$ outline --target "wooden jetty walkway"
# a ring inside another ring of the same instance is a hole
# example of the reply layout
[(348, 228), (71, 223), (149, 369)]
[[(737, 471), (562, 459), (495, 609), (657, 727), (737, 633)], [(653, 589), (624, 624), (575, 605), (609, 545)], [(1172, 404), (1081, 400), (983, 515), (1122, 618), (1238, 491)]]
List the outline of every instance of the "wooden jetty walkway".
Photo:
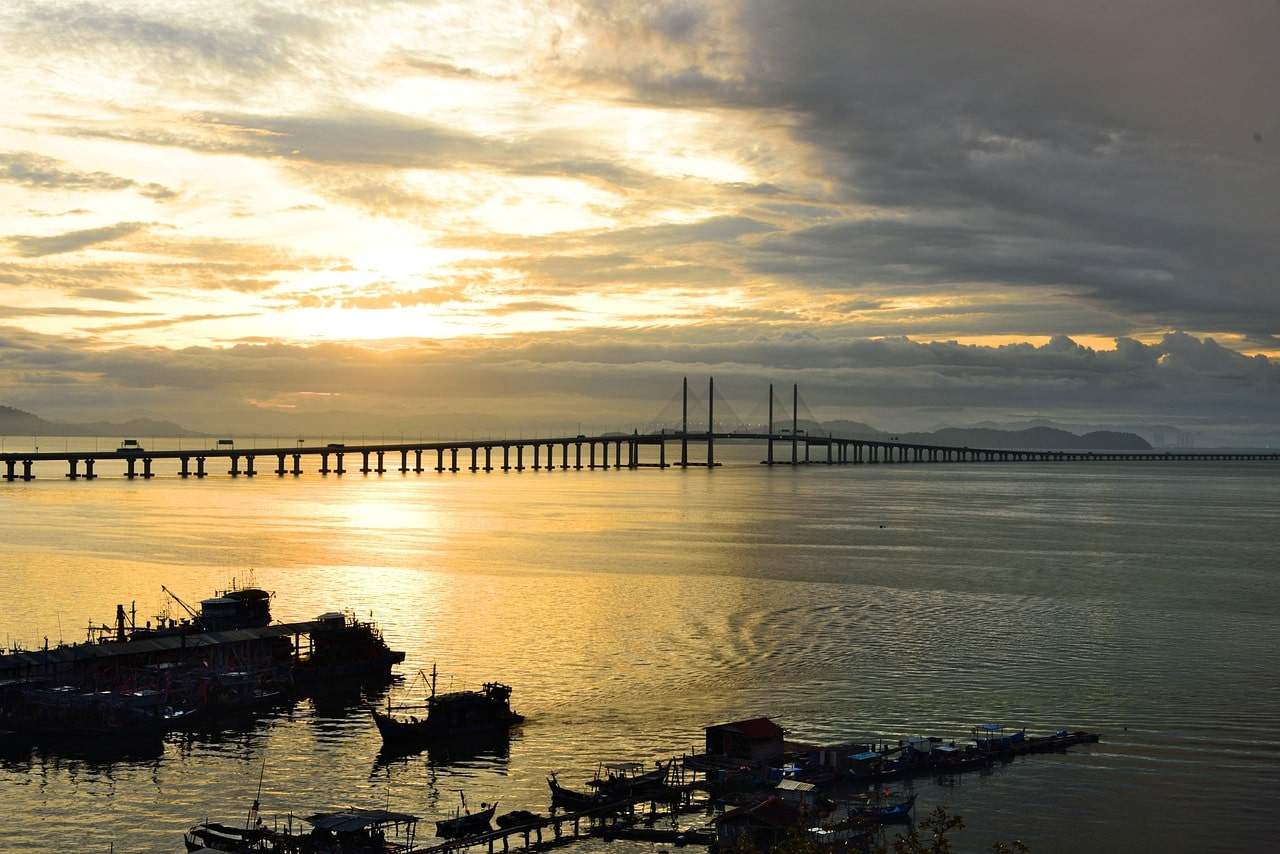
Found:
[[(219, 444), (213, 449), (154, 450), (126, 444), (115, 450), (13, 451), (0, 454), (0, 476), (6, 482), (34, 480), (36, 463), (59, 463), (65, 466), (65, 477), (71, 480), (96, 480), (100, 463), (121, 464), (124, 478), (152, 479), (157, 460), (177, 460), (179, 478), (206, 478), (211, 460), (226, 461), (231, 478), (260, 475), (259, 461), (275, 461), (269, 471), (280, 477), (302, 475), (304, 457), (320, 475), (407, 473), (480, 472), (661, 469), (718, 466), (714, 447), (720, 440), (765, 444), (764, 464), (773, 466), (950, 463), (1101, 463), (1280, 462), (1280, 452), (1105, 451), (975, 448), (811, 434), (800, 430), (797, 417), (798, 389), (794, 389), (791, 429), (775, 429), (773, 414), (773, 392), (770, 386), (769, 422), (765, 431), (693, 431), (688, 425), (688, 391), (686, 382), (681, 428), (644, 432), (564, 435), (539, 437), (422, 442), (297, 444), (290, 446), (241, 448)], [(703, 460), (690, 459), (690, 444), (706, 444)], [(714, 379), (708, 405), (708, 425), (714, 425)], [(348, 459), (359, 454), (359, 468), (348, 468)]]

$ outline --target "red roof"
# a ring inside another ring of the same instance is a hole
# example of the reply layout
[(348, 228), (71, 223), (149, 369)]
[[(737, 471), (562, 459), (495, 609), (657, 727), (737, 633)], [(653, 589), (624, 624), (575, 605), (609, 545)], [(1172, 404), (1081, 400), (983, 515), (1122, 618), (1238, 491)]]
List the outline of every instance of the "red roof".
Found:
[(708, 727), (708, 729), (724, 729), (731, 730), (750, 739), (766, 739), (781, 738), (784, 734), (784, 729), (766, 717), (759, 717), (750, 719)]
[(776, 796), (771, 796), (764, 800), (748, 806), (743, 806), (727, 812), (716, 819), (716, 824), (732, 821), (754, 820), (770, 826), (782, 828), (796, 826), (802, 822), (802, 815), (797, 809)]

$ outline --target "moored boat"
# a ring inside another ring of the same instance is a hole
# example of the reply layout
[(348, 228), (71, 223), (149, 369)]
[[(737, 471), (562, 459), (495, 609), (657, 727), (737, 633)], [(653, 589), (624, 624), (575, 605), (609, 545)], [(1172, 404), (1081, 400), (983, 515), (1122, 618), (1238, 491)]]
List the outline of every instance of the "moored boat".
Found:
[(437, 836), (446, 839), (452, 839), (475, 835), (491, 831), (491, 821), (498, 805), (482, 803), (480, 811), (473, 813), (469, 812), (464, 795), (460, 791), (461, 803), (451, 818), (436, 821)]
[[(524, 717), (510, 709), (511, 686), (495, 682), (485, 682), (480, 691), (459, 691), (437, 694), (437, 672), (434, 666), (429, 681), (430, 693), (425, 704), (393, 706), (389, 697), (386, 711), (373, 710), (372, 715), (385, 747), (406, 748), (426, 746), (432, 742), (454, 739), (472, 739), (506, 732), (511, 727), (524, 721)], [(395, 712), (425, 710), (424, 716), (396, 716)]]

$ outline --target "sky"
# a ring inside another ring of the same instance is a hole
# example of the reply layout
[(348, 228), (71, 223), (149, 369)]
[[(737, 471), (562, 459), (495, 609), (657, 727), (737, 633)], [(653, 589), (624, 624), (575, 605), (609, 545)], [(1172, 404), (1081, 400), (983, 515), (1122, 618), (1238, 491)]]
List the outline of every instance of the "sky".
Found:
[(489, 431), (574, 424), (623, 429), (664, 409), (685, 374), (701, 384), (710, 373), (742, 413), (762, 407), (767, 383), (799, 383), (811, 412), (901, 429), (1042, 417), (1075, 424), (1170, 424), (1222, 442), (1280, 441), (1280, 1), (861, 0), (857, 2), (490, 2), (8, 1), (0, 19), (0, 402), (61, 419), (167, 417), (195, 429), (326, 429), (333, 422)]

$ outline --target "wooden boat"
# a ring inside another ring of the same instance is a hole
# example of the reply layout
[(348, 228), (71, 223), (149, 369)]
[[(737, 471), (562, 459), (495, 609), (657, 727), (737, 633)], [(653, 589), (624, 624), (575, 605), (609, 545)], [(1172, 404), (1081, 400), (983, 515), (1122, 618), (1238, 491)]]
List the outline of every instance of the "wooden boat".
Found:
[[(511, 710), (509, 702), (512, 690), (510, 686), (495, 682), (484, 683), (481, 691), (462, 691), (436, 694), (437, 672), (433, 665), (430, 681), (430, 694), (425, 704), (393, 706), (389, 698), (386, 712), (373, 710), (372, 715), (385, 746), (398, 749), (424, 747), (433, 742), (455, 739), (469, 739), (506, 732), (511, 726), (523, 722), (524, 718)], [(424, 716), (396, 717), (395, 711), (424, 710)]]
[(467, 808), (465, 797), (460, 791), (463, 800), (452, 818), (436, 821), (437, 836), (446, 839), (453, 839), (490, 832), (492, 828), (490, 823), (498, 805), (495, 801), (493, 805), (482, 803), (480, 812), (471, 813)]
[(542, 816), (526, 810), (515, 810), (496, 817), (495, 822), (499, 827), (505, 829), (529, 826), (534, 824), (542, 820)]
[(587, 793), (566, 788), (559, 783), (554, 772), (546, 778), (551, 792), (552, 806), (572, 812), (579, 812), (600, 806), (606, 801), (599, 792)]
[(603, 764), (597, 771), (596, 777), (588, 783), (605, 800), (617, 800), (642, 797), (648, 794), (660, 794), (665, 785), (670, 764), (665, 766), (660, 763), (653, 771), (641, 772), (643, 765), (637, 762), (615, 762)]
[(851, 819), (860, 819), (880, 824), (905, 822), (910, 820), (910, 816), (917, 796), (913, 794), (905, 800), (892, 804), (869, 803), (865, 805), (854, 805), (850, 807), (849, 814)]

